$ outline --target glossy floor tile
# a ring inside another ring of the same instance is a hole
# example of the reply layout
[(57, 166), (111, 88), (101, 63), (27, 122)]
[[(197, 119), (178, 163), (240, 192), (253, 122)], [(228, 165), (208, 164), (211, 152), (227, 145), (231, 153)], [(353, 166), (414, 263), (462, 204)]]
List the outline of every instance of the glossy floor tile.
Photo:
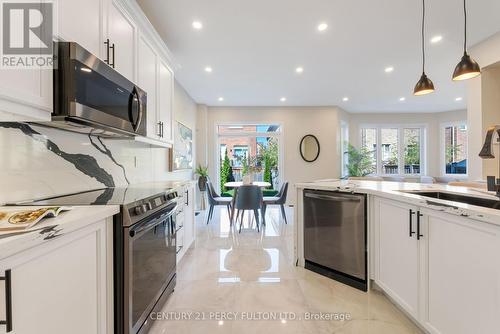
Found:
[(267, 211), (266, 224), (258, 234), (255, 228), (255, 222), (246, 214), (244, 218), (244, 225), (241, 233), (230, 225), (227, 210), (216, 208), (211, 222), (207, 225), (204, 211), (196, 217), (197, 237), (194, 245), (185, 255), (177, 269), (177, 286), (149, 332), (154, 334), (213, 333), (288, 333), (293, 333), (412, 334), (422, 332), (382, 294), (375, 291), (365, 293), (294, 265), (293, 246), (293, 210), (287, 210), (289, 224), (285, 224), (280, 215), (279, 208), (270, 207)]

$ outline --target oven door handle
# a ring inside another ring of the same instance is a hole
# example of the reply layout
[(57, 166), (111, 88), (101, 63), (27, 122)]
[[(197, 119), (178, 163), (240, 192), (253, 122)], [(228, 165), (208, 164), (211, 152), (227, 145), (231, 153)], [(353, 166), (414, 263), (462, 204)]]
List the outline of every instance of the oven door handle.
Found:
[[(138, 90), (136, 86), (135, 85), (129, 97), (129, 102), (128, 109), (129, 119), (132, 125), (133, 130), (136, 131), (139, 127), (141, 123), (143, 115), (143, 109), (140, 96)], [(134, 113), (133, 106), (135, 98), (137, 101), (137, 109), (138, 115), (136, 121), (134, 118), (133, 111)]]
[(132, 237), (146, 230), (148, 230), (160, 224), (167, 219), (173, 216), (176, 211), (177, 207), (177, 203), (165, 216), (160, 216), (159, 218), (161, 219), (156, 219), (152, 222), (142, 225), (142, 224), (136, 227), (131, 228), (129, 232), (129, 236)]

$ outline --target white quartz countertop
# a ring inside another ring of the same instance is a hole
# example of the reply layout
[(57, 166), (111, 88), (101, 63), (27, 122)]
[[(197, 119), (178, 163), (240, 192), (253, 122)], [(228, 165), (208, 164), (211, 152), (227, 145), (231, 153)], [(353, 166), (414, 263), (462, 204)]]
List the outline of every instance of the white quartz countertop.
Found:
[(404, 202), (414, 205), (449, 213), (455, 215), (474, 219), (493, 224), (500, 225), (500, 210), (471, 205), (459, 202), (444, 200), (406, 193), (401, 191), (440, 191), (462, 195), (485, 198), (487, 199), (500, 200), (493, 193), (485, 190), (436, 184), (429, 184), (381, 181), (359, 181), (335, 180), (333, 181), (325, 181), (302, 183), (295, 184), (297, 189), (308, 189), (336, 191), (362, 193), (379, 196)]
[[(15, 254), (51, 240), (59, 238), (66, 234), (102, 220), (118, 213), (120, 209), (118, 205), (106, 205), (100, 206), (95, 205), (91, 206), (73, 206), (71, 211), (62, 211), (57, 217), (51, 218), (45, 218), (33, 227), (34, 230), (30, 232), (7, 235), (0, 236), (0, 259), (6, 258)], [(28, 206), (24, 207), (17, 207), (21, 210), (37, 209), (41, 207), (33, 207)], [(1, 210), (6, 207), (0, 207)], [(7, 207), (11, 209), (14, 207)]]

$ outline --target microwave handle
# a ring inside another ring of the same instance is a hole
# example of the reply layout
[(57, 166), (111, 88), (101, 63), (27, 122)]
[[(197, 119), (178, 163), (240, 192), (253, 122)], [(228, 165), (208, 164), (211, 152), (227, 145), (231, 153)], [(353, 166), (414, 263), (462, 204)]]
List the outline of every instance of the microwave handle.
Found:
[[(135, 85), (130, 96), (129, 101), (128, 112), (129, 110), (129, 120), (131, 121), (134, 131), (136, 131), (141, 123), (143, 114), (143, 109), (142, 104), (140, 100), (139, 94), (136, 86)], [(133, 111), (132, 109), (134, 96), (138, 101), (138, 116), (136, 121), (134, 123)]]

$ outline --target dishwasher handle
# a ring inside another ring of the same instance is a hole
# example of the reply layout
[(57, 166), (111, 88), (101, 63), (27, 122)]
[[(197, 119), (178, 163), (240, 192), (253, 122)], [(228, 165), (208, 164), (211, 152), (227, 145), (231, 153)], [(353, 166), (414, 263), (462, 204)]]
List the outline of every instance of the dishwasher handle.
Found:
[(342, 194), (342, 196), (337, 196), (327, 195), (312, 193), (305, 193), (304, 196), (308, 198), (338, 202), (361, 202), (362, 198), (358, 196), (348, 195)]

